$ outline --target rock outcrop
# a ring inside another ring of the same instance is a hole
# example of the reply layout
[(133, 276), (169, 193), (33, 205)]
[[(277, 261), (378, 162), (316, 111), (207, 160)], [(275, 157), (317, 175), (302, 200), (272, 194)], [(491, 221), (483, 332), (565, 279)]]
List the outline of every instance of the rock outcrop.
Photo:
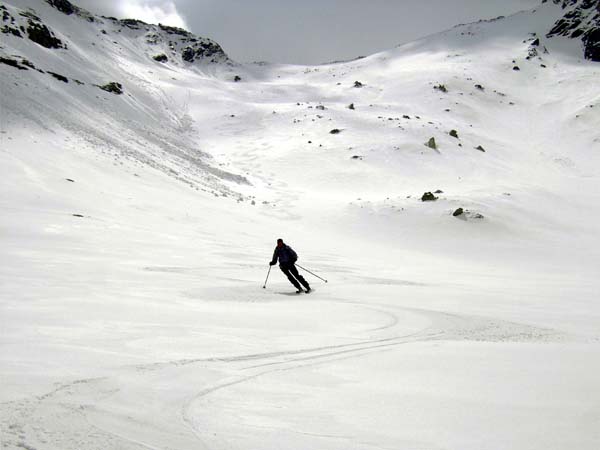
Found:
[(65, 47), (60, 39), (57, 38), (54, 34), (47, 26), (40, 22), (29, 19), (28, 21), (27, 34), (30, 40), (46, 48), (53, 49), (63, 48)]
[[(562, 18), (558, 20), (545, 37), (564, 36), (575, 39), (581, 39), (584, 47), (584, 58), (594, 61), (600, 62), (600, 0), (550, 0), (555, 4), (560, 6), (565, 12)], [(543, 0), (546, 4), (549, 0)]]
[(80, 9), (67, 0), (45, 0), (48, 4), (67, 15), (71, 15), (80, 11)]

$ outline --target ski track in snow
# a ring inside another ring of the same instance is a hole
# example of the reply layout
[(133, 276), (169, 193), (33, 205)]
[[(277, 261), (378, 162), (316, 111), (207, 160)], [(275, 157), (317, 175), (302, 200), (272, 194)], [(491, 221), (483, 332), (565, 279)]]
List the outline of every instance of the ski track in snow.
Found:
[[(407, 311), (421, 315), (431, 322), (430, 326), (415, 333), (383, 337), (336, 345), (223, 357), (218, 356), (170, 361), (120, 368), (118, 377), (125, 375), (132, 378), (129, 382), (135, 384), (136, 376), (160, 379), (167, 370), (173, 375), (179, 370), (191, 370), (200, 374), (212, 365), (223, 366), (234, 374), (188, 395), (179, 408), (182, 421), (201, 443), (212, 431), (203, 429), (197, 424), (202, 420), (191, 411), (199, 411), (198, 404), (211, 394), (275, 372), (286, 372), (347, 359), (356, 359), (369, 354), (392, 351), (399, 346), (428, 342), (474, 341), (479, 342), (519, 342), (538, 343), (565, 342), (574, 338), (557, 331), (488, 318), (401, 307), (391, 309), (390, 305), (350, 302), (340, 302), (346, 305), (356, 306), (381, 312), (389, 317), (388, 323), (369, 331), (392, 333), (399, 320), (396, 312)], [(83, 379), (61, 384), (51, 392), (32, 398), (0, 404), (1, 415), (5, 419), (1, 426), (4, 448), (39, 448), (27, 442), (52, 443), (53, 448), (73, 449), (84, 448), (169, 448), (125, 436), (105, 425), (100, 425), (89, 415), (90, 411), (101, 411), (103, 401), (110, 399), (121, 391), (111, 376), (97, 378)], [(314, 434), (322, 438), (348, 440), (353, 438)], [(126, 416), (124, 420), (136, 421), (135, 416)]]

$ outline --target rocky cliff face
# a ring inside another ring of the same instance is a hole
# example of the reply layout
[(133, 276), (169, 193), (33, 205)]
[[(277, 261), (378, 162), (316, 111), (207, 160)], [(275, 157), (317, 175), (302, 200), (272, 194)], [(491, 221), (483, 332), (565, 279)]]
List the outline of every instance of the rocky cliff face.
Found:
[[(564, 16), (556, 22), (549, 32), (546, 37), (563, 36), (582, 40), (584, 47), (584, 54), (586, 59), (600, 62), (600, 0), (551, 0), (554, 4), (558, 5), (565, 10)], [(549, 0), (542, 0), (545, 3)]]
[(133, 19), (125, 19), (119, 20), (112, 17), (102, 17), (103, 20), (111, 21), (114, 25), (124, 27), (130, 30), (138, 31), (138, 34), (143, 36), (148, 45), (157, 47), (161, 45), (167, 44), (169, 49), (168, 54), (162, 53), (155, 56), (154, 59), (161, 62), (166, 62), (173, 59), (183, 61), (188, 63), (199, 62), (208, 62), (213, 63), (226, 62), (230, 62), (228, 57), (218, 43), (206, 38), (199, 37), (181, 28), (163, 25), (164, 24), (154, 25), (148, 24), (142, 21)]

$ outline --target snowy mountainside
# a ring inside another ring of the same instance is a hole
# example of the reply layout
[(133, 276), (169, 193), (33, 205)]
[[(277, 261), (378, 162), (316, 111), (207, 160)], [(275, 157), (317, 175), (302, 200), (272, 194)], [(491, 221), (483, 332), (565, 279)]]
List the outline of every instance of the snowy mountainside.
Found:
[[(547, 2), (512, 16), (468, 24), (354, 61), (313, 66), (234, 63), (215, 42), (174, 28), (97, 16), (63, 0), (8, 0), (0, 5), (0, 364), (0, 447), (10, 449), (167, 448), (356, 450), (434, 448), (473, 450), (597, 450), (598, 444), (600, 338), (597, 269), (600, 265), (600, 107), (599, 64), (586, 54), (595, 19), (580, 22), (588, 41), (549, 32), (573, 11), (591, 12), (591, 2)], [(326, 278), (328, 284), (304, 272), (315, 292), (299, 296), (276, 267), (267, 273), (275, 238), (282, 237), (300, 254), (299, 264)]]
[[(191, 121), (187, 114), (185, 101), (175, 102), (156, 86), (152, 77), (152, 68), (167, 65), (166, 73), (173, 77), (178, 70), (193, 71), (212, 71), (211, 65), (227, 73), (232, 64), (220, 47), (211, 40), (196, 37), (187, 31), (160, 25), (149, 25), (136, 20), (119, 20), (95, 16), (67, 2), (33, 2), (18, 2), (18, 6), (2, 5), (5, 40), (1, 50), (4, 63), (18, 69), (8, 75), (15, 83), (4, 80), (3, 91), (5, 98), (3, 120), (5, 124), (28, 122), (40, 124), (46, 129), (65, 128), (102, 152), (153, 166), (186, 182), (209, 190), (222, 179), (231, 180), (235, 183), (248, 183), (243, 177), (221, 171), (190, 139)], [(180, 165), (190, 169), (185, 175), (181, 174)], [(57, 9), (56, 4), (70, 6)], [(227, 192), (228, 188), (224, 186), (220, 190)]]

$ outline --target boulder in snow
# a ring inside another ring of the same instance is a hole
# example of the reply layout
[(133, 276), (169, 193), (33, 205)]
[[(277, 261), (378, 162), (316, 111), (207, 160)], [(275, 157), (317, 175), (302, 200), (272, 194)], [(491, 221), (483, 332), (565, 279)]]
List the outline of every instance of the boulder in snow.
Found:
[(433, 193), (429, 192), (425, 192), (422, 196), (420, 200), (424, 202), (429, 201), (434, 201), (438, 199)]
[(123, 93), (123, 88), (121, 84), (117, 82), (110, 82), (102, 86), (98, 85), (99, 88), (107, 92), (113, 93), (119, 95)]
[(60, 39), (56, 38), (54, 34), (49, 29), (47, 26), (39, 22), (30, 19), (28, 22), (27, 32), (29, 39), (38, 44), (46, 48), (53, 49), (64, 48), (64, 45)]

